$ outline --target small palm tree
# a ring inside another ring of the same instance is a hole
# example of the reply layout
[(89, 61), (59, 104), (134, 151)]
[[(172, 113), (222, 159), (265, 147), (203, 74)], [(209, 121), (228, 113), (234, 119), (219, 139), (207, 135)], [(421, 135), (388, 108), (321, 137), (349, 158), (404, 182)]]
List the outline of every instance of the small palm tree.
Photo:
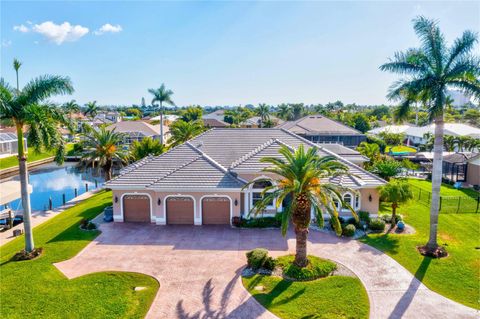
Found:
[(447, 88), (452, 87), (480, 99), (480, 58), (471, 55), (478, 40), (476, 32), (466, 31), (449, 47), (436, 21), (430, 20), (424, 17), (419, 17), (413, 20), (415, 31), (421, 41), (420, 48), (410, 49), (404, 52), (397, 52), (392, 60), (380, 66), (381, 70), (396, 73), (407, 76), (392, 85), (388, 97), (393, 100), (403, 100), (396, 115), (400, 119), (406, 118), (410, 111), (412, 102), (407, 96), (422, 96), (429, 100), (429, 106), (428, 111), (430, 119), (435, 122), (434, 156), (432, 174), (432, 198), (430, 208), (430, 230), (429, 239), (426, 245), (427, 254), (438, 252), (437, 234), (440, 199), (440, 190), (442, 175), (442, 160), (445, 104)]
[(455, 150), (455, 146), (457, 143), (457, 139), (455, 136), (451, 135), (445, 135), (443, 144), (445, 151), (449, 152), (453, 152)]
[(188, 122), (181, 120), (176, 120), (170, 127), (170, 132), (171, 136), (168, 142), (170, 143), (172, 147), (179, 145), (189, 140), (203, 132), (204, 130), (203, 122), (200, 120)]
[(281, 104), (278, 106), (277, 115), (278, 117), (282, 119), (287, 121), (291, 119), (293, 115), (292, 110), (290, 106), (286, 104)]
[(162, 154), (165, 150), (165, 146), (158, 141), (149, 137), (145, 137), (140, 141), (134, 141), (130, 146), (130, 155), (133, 160), (137, 161), (149, 155), (154, 155), (154, 156)]
[(270, 120), (270, 106), (264, 103), (261, 103), (256, 111), (257, 115), (260, 117), (260, 128), (265, 126), (263, 124)]
[(82, 158), (83, 161), (94, 166), (97, 161), (104, 173), (106, 182), (112, 178), (112, 169), (114, 158), (123, 163), (127, 162), (128, 157), (127, 153), (119, 146), (123, 143), (124, 134), (115, 132), (115, 130), (109, 130), (102, 125), (98, 130), (92, 129), (88, 129), (84, 135), (85, 140), (84, 145), (85, 152)]
[(413, 194), (408, 183), (404, 181), (398, 180), (391, 180), (390, 182), (380, 187), (379, 188), (379, 192), (381, 199), (387, 202), (391, 203), (392, 210), (391, 223), (391, 227), (395, 226), (396, 218), (396, 210), (399, 206), (400, 203), (404, 203), (413, 198)]
[[(288, 195), (291, 199), (284, 209), (282, 215), (282, 235), (285, 236), (290, 220), (293, 224), (296, 237), (296, 253), (294, 263), (300, 267), (308, 266), (307, 251), (307, 237), (311, 219), (311, 213), (313, 208), (318, 225), (323, 227), (323, 211), (329, 212), (331, 219), (331, 223), (337, 235), (341, 235), (342, 230), (339, 222), (336, 201), (351, 210), (354, 217), (358, 220), (357, 215), (350, 206), (343, 202), (340, 192), (347, 189), (335, 184), (322, 181), (328, 178), (348, 174), (348, 168), (333, 156), (319, 157), (315, 146), (305, 151), (302, 144), (295, 150), (291, 150), (286, 146), (282, 146), (279, 151), (283, 158), (273, 157), (265, 157), (260, 160), (272, 165), (262, 171), (273, 174), (277, 177), (275, 186), (267, 186), (262, 193), (262, 199), (256, 202), (251, 212), (255, 214), (261, 213), (273, 202), (277, 209)], [(256, 180), (255, 182), (264, 180)]]
[(18, 148), (19, 170), (25, 234), (25, 250), (30, 253), (35, 247), (32, 233), (31, 216), (30, 195), (28, 191), (28, 177), (27, 156), (24, 143), (24, 131), (27, 131), (29, 144), (39, 151), (43, 149), (56, 149), (55, 159), (59, 164), (64, 161), (65, 145), (58, 129), (60, 125), (68, 125), (68, 121), (60, 109), (52, 105), (45, 105), (41, 103), (54, 95), (72, 94), (73, 88), (70, 79), (66, 77), (47, 75), (41, 76), (32, 80), (20, 90), (18, 78), (18, 72), (21, 64), (18, 60), (14, 60), (14, 69), (17, 75), (17, 86), (15, 90), (0, 78), (0, 119), (7, 119), (13, 121), (16, 127)]
[(97, 101), (93, 101), (91, 102), (87, 102), (85, 105), (86, 108), (84, 112), (83, 111), (84, 115), (90, 117), (92, 120), (98, 114), (98, 110)]
[(367, 168), (371, 167), (374, 163), (380, 159), (380, 149), (379, 145), (375, 143), (361, 142), (357, 149), (361, 154), (369, 158), (369, 162), (364, 166)]
[(164, 110), (163, 108), (163, 104), (165, 103), (172, 106), (176, 106), (172, 99), (173, 91), (166, 88), (164, 83), (163, 85), (163, 82), (160, 87), (157, 89), (150, 89), (147, 91), (153, 95), (152, 104), (153, 105), (157, 102), (159, 103), (160, 119), (160, 141), (162, 145), (164, 143), (164, 139), (163, 124), (164, 126), (163, 117)]

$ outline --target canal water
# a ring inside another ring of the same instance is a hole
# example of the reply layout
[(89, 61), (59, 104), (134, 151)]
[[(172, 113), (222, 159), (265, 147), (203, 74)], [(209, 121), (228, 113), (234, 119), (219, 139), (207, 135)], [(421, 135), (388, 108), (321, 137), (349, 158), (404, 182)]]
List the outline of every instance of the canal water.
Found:
[[(51, 197), (53, 209), (63, 205), (63, 194), (65, 194), (65, 200), (68, 201), (75, 197), (75, 188), (77, 191), (77, 196), (85, 193), (87, 189), (91, 190), (102, 187), (104, 182), (104, 177), (99, 169), (77, 167), (77, 163), (67, 163), (61, 166), (51, 163), (36, 167), (30, 170), (29, 178), (29, 182), (32, 186), (33, 190), (30, 196), (32, 211), (45, 210), (49, 210), (49, 201)], [(15, 211), (22, 211), (21, 199), (10, 202), (9, 207)], [(18, 180), (19, 176), (13, 176), (7, 180)]]

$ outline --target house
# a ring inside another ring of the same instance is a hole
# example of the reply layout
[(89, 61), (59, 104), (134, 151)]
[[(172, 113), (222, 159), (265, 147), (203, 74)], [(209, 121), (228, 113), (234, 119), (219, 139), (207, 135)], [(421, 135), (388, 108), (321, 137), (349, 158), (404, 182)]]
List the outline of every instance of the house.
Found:
[(230, 124), (224, 121), (225, 114), (225, 110), (221, 109), (211, 113), (203, 115), (202, 118), (205, 127), (212, 128), (224, 128), (229, 126)]
[[(0, 132), (0, 158), (5, 157), (13, 156), (18, 154), (18, 139), (16, 134), (8, 132), (4, 132), (3, 129)], [(27, 141), (25, 137), (24, 139), (24, 149), (26, 152), (27, 148)]]
[(277, 126), (277, 128), (286, 129), (311, 141), (317, 143), (335, 143), (343, 145), (347, 147), (355, 148), (362, 142), (366, 140), (366, 136), (359, 131), (322, 115), (309, 115), (295, 121), (288, 121)]
[(443, 157), (442, 168), (443, 178), (452, 182), (466, 182), (467, 174), (467, 166), (468, 160), (477, 154), (466, 152), (456, 152)]
[[(287, 130), (281, 129), (240, 129), (211, 129), (183, 144), (178, 146), (159, 156), (145, 158), (126, 167), (119, 176), (106, 183), (106, 187), (113, 189), (113, 200), (114, 220), (118, 222), (151, 222), (159, 225), (174, 224), (231, 224), (232, 216), (250, 217), (249, 213), (254, 204), (262, 198), (261, 193), (265, 187), (274, 185), (273, 175), (261, 171), (269, 165), (259, 160), (266, 156), (281, 157), (278, 151), (283, 144), (292, 149), (297, 148), (302, 144), (308, 148), (317, 146), (320, 156), (332, 155), (336, 157), (348, 167), (352, 175), (331, 178), (329, 181), (352, 189), (343, 194), (343, 199), (355, 209), (377, 214), (379, 207), (379, 197), (377, 187), (384, 184), (384, 180), (326, 149)], [(277, 211), (273, 202), (267, 208), (263, 215), (274, 215)], [(348, 210), (343, 210), (337, 202), (338, 208), (344, 214), (348, 214)], [(263, 178), (272, 179), (271, 181), (254, 181)], [(245, 185), (250, 181), (254, 182), (244, 189)], [(282, 212), (282, 206), (277, 210)]]
[(471, 185), (478, 189), (480, 186), (480, 154), (475, 154), (477, 155), (473, 156), (467, 160), (467, 166), (466, 179), (465, 183), (469, 185)]
[(364, 163), (370, 161), (370, 159), (362, 154), (356, 150), (346, 147), (340, 144), (332, 143), (318, 143), (318, 145), (325, 149), (330, 151), (354, 164), (359, 165), (357, 166), (363, 167)]
[(108, 124), (117, 123), (121, 121), (122, 121), (122, 117), (119, 112), (113, 111), (109, 111), (105, 112), (102, 112), (97, 114), (94, 119), (95, 120), (103, 122), (104, 124)]
[[(240, 127), (249, 128), (259, 128), (262, 122), (261, 117), (258, 116), (254, 116), (240, 123)], [(285, 122), (284, 121), (274, 116), (269, 116), (270, 121), (273, 123), (273, 126), (276, 126), (281, 124)]]
[[(125, 133), (125, 138), (124, 143), (128, 145), (135, 141), (140, 141), (146, 137), (150, 137), (156, 139), (160, 139), (160, 125), (152, 125), (147, 123), (143, 121), (122, 121), (111, 125), (106, 128), (109, 130), (114, 130), (119, 133)], [(166, 143), (170, 135), (168, 126), (163, 126), (164, 139), (164, 143)]]
[[(428, 133), (434, 135), (435, 124), (431, 124), (426, 126), (421, 127), (409, 125), (389, 125), (373, 129), (367, 132), (367, 134), (378, 135), (382, 132), (401, 134), (405, 134), (405, 144), (410, 145), (423, 145), (428, 142), (424, 135)], [(444, 123), (444, 135), (461, 136), (468, 136), (476, 138), (480, 138), (480, 129), (463, 123)]]

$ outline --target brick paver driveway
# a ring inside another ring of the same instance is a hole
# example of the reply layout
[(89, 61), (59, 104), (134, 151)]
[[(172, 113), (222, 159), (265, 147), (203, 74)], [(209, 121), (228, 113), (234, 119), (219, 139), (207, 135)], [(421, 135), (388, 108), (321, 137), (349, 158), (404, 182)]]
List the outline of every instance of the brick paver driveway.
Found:
[[(240, 280), (240, 273), (245, 264), (245, 251), (258, 247), (268, 248), (274, 255), (281, 255), (294, 249), (294, 240), (291, 235), (283, 239), (278, 230), (241, 230), (220, 226), (173, 226), (161, 227), (153, 225), (112, 223), (102, 225), (102, 234), (75, 257), (56, 265), (69, 279), (94, 272), (110, 270), (139, 272), (154, 276), (160, 283), (160, 289), (148, 313), (147, 318), (276, 318), (254, 300), (243, 287)], [(478, 312), (441, 296), (429, 290), (393, 259), (368, 246), (353, 240), (343, 240), (327, 234), (310, 231), (309, 253), (340, 262), (356, 273), (366, 287), (370, 300), (371, 318), (478, 318)]]

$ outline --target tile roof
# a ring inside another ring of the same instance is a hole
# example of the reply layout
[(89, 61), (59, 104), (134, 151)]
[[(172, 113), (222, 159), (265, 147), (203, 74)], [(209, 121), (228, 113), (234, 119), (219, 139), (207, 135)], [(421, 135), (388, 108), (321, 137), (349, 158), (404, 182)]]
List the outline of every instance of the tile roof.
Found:
[[(107, 127), (108, 130), (113, 130), (114, 128), (116, 133), (139, 133), (144, 136), (151, 136), (160, 135), (160, 125), (152, 125), (144, 121), (138, 120), (140, 121), (123, 121), (112, 124)], [(169, 130), (168, 126), (164, 126), (164, 133), (168, 132)]]
[(295, 121), (288, 121), (275, 127), (278, 128), (286, 129), (294, 133), (304, 135), (363, 135), (361, 132), (348, 126), (324, 116), (320, 115), (309, 115)]
[(374, 187), (384, 184), (384, 180), (328, 150), (286, 130), (278, 129), (212, 129), (177, 147), (159, 156), (146, 158), (129, 166), (122, 170), (121, 175), (107, 183), (108, 186), (127, 187), (140, 187), (158, 189), (227, 188), (241, 188), (245, 182), (235, 176), (240, 173), (251, 172), (259, 172), (269, 164), (259, 162), (261, 158), (267, 156), (281, 157), (278, 151), (283, 144), (293, 149), (303, 144), (307, 147), (318, 147), (318, 152), (320, 156), (332, 155), (348, 166), (350, 171), (354, 176), (332, 179), (332, 182), (338, 182), (347, 187), (360, 187), (365, 186)]

